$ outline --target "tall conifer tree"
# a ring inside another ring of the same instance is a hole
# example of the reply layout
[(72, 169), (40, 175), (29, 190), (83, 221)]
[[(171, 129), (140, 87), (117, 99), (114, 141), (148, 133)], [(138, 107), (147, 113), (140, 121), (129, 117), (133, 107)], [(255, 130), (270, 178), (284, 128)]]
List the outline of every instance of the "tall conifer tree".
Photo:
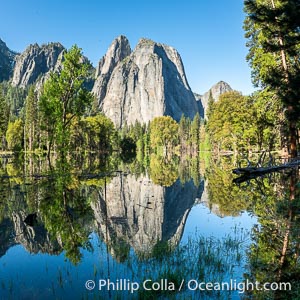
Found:
[(289, 150), (292, 157), (297, 156), (297, 144), (299, 143), (297, 135), (297, 130), (300, 113), (300, 62), (299, 58), (300, 54), (300, 4), (299, 0), (245, 0), (245, 11), (247, 14), (244, 27), (248, 41), (249, 53), (247, 57), (253, 70), (252, 75), (254, 83), (258, 86), (269, 87), (274, 90), (284, 106), (284, 108), (289, 125)]

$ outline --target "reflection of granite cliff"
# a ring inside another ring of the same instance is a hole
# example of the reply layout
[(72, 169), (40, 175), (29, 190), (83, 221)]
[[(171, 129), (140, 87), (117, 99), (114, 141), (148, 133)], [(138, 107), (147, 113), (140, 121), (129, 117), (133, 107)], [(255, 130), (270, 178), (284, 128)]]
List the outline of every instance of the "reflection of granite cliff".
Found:
[(196, 198), (201, 196), (203, 189), (203, 184), (198, 188), (195, 187), (192, 180), (182, 185), (178, 179), (172, 186), (167, 188), (156, 185), (147, 177), (141, 177), (137, 179), (133, 175), (121, 176), (113, 178), (106, 188), (106, 201), (103, 193), (99, 194), (99, 201), (92, 204), (99, 230), (106, 243), (114, 244), (121, 240), (131, 245), (137, 253), (150, 253), (154, 245), (159, 241), (170, 241), (175, 244), (180, 241), (188, 214), (194, 203)]
[(11, 220), (9, 219), (4, 219), (0, 224), (0, 242), (1, 240), (0, 247), (0, 257), (2, 257), (10, 247), (14, 246), (16, 243), (14, 239), (14, 237), (12, 233), (13, 231), (13, 224)]
[(34, 254), (39, 253), (59, 254), (62, 250), (61, 246), (59, 245), (57, 241), (51, 239), (49, 235), (46, 230), (42, 224), (31, 226), (27, 225), (24, 221), (26, 214), (22, 211), (17, 212), (13, 212), (11, 219), (5, 219), (0, 225), (0, 235), (1, 239), (0, 252), (0, 257), (4, 255), (8, 249), (15, 245), (20, 244), (29, 252)]
[(20, 243), (29, 253), (40, 253), (59, 254), (62, 250), (62, 249), (57, 240), (52, 239), (42, 223), (39, 219), (35, 220), (34, 224), (28, 225), (25, 221), (30, 215), (28, 205), (24, 197), (24, 193), (19, 185), (13, 188), (10, 193), (9, 200), (8, 200), (13, 210), (5, 213), (8, 217), (4, 219), (0, 224), (0, 257), (4, 255), (10, 248)]

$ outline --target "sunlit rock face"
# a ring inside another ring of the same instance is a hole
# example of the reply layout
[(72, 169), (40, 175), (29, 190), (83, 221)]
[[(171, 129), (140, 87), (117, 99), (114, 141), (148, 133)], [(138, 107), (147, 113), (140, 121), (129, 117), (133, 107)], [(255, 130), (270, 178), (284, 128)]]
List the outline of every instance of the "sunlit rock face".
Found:
[(127, 57), (131, 54), (131, 50), (129, 42), (125, 36), (120, 36), (114, 40), (107, 51), (106, 55), (101, 59), (96, 69), (96, 77), (94, 85), (92, 92), (96, 96), (98, 104), (101, 104), (106, 95), (108, 83), (111, 77), (113, 71), (117, 64)]
[(37, 44), (29, 45), (26, 50), (15, 58), (16, 61), (13, 74), (12, 83), (13, 86), (26, 87), (31, 84), (38, 82), (40, 86), (44, 83), (44, 81), (48, 78), (51, 71), (55, 71), (60, 69), (62, 64), (62, 54), (65, 49), (60, 43), (51, 43), (44, 45), (40, 46)]
[(198, 102), (199, 108), (201, 105), (201, 111), (200, 115), (203, 117), (205, 117), (208, 106), (208, 102), (210, 94), (210, 92), (212, 96), (214, 100), (214, 101), (218, 101), (220, 96), (221, 95), (226, 92), (232, 91), (232, 90), (231, 86), (227, 83), (223, 81), (220, 81), (214, 85), (203, 95), (201, 95), (195, 94)]
[(125, 123), (130, 124), (134, 124), (136, 120), (144, 124), (158, 116), (169, 115), (179, 122), (182, 114), (191, 118), (198, 112), (198, 108), (196, 100), (190, 88), (186, 78), (184, 68), (179, 53), (172, 47), (154, 42), (148, 39), (141, 39), (132, 53), (127, 40), (125, 37), (119, 37), (113, 42), (105, 56), (100, 62), (98, 67), (97, 76), (93, 91), (98, 100), (99, 107), (108, 117), (112, 119), (117, 128), (122, 127)]
[(142, 176), (137, 178), (133, 175), (125, 176), (121, 175), (113, 178), (106, 188), (106, 192), (99, 194), (99, 201), (91, 204), (99, 230), (99, 234), (111, 247), (111, 251), (113, 255), (118, 256), (114, 249), (123, 241), (132, 247), (136, 252), (144, 255), (150, 253), (158, 241), (170, 241), (174, 244), (178, 243), (182, 235), (187, 216), (197, 197), (201, 197), (203, 189), (203, 181), (197, 189), (191, 181), (182, 185), (178, 179), (171, 187), (163, 187), (155, 184), (146, 176)]

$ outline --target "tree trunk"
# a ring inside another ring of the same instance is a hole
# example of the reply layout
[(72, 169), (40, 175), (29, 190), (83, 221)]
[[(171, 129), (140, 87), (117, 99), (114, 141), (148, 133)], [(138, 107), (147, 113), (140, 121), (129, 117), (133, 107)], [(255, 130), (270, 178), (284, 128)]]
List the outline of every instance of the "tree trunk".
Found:
[(289, 152), (290, 156), (293, 158), (297, 157), (297, 132), (296, 123), (294, 121), (290, 121), (289, 124), (289, 141), (290, 139)]

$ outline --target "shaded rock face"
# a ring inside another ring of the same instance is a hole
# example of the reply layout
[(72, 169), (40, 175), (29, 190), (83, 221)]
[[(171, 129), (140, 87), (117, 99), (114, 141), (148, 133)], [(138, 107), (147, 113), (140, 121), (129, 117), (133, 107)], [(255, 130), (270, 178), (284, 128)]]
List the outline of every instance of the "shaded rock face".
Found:
[(110, 247), (112, 253), (116, 258), (117, 254), (113, 250), (119, 246), (121, 240), (133, 247), (136, 252), (145, 255), (150, 254), (153, 248), (158, 241), (171, 241), (174, 245), (180, 241), (188, 215), (195, 202), (196, 198), (201, 196), (203, 189), (203, 182), (198, 189), (194, 185), (192, 181), (185, 183), (183, 186), (178, 179), (171, 187), (163, 187), (155, 184), (146, 176), (142, 176), (137, 179), (134, 175), (120, 176), (113, 178), (106, 188), (106, 199), (103, 194), (99, 194), (99, 201), (91, 204), (99, 230), (99, 234)]
[(30, 226), (23, 221), (26, 220), (26, 215), (21, 211), (12, 213), (12, 220), (14, 225), (15, 239), (15, 243), (23, 245), (26, 250), (31, 253), (39, 253), (58, 254), (63, 250), (59, 244), (56, 240), (50, 238), (49, 234), (44, 227), (43, 224), (35, 224), (35, 226)]
[(214, 101), (218, 101), (218, 100), (220, 96), (221, 95), (226, 92), (232, 91), (232, 89), (229, 84), (223, 81), (221, 81), (211, 87), (204, 95), (198, 95), (197, 100), (200, 101), (203, 108), (203, 116), (201, 115), (203, 117), (205, 117), (205, 113), (207, 109), (208, 105), (208, 102), (210, 94), (211, 93), (214, 100)]
[(20, 244), (30, 253), (40, 253), (57, 254), (61, 253), (62, 249), (56, 240), (50, 238), (50, 236), (42, 224), (38, 223), (33, 226), (28, 225), (24, 220), (26, 220), (26, 215), (24, 211), (12, 212), (11, 219), (7, 219), (3, 220), (0, 224), (0, 238), (1, 242), (0, 249), (0, 257), (4, 255), (7, 251), (7, 250), (15, 245)]
[[(120, 38), (117, 38), (109, 49), (103, 61), (99, 64), (104, 71), (98, 72), (98, 76), (93, 91), (97, 98), (100, 109), (113, 121), (117, 128), (122, 127), (125, 123), (130, 124), (134, 124), (136, 120), (144, 124), (158, 116), (169, 115), (179, 122), (182, 113), (192, 119), (198, 111), (197, 102), (188, 84), (181, 59), (177, 51), (173, 48), (166, 45), (159, 44), (147, 39), (141, 39), (133, 52), (129, 56), (129, 46), (121, 48)], [(118, 55), (116, 59), (110, 58), (113, 52), (120, 53), (124, 55)], [(104, 68), (106, 60), (114, 62), (106, 64), (110, 67)], [(116, 45), (121, 49), (116, 52)], [(102, 79), (104, 74), (111, 74)], [(122, 56), (126, 57), (121, 60)]]
[(0, 257), (2, 257), (7, 251), (10, 247), (13, 247), (16, 243), (14, 239), (14, 237), (12, 233), (14, 229), (13, 230), (13, 225), (12, 221), (8, 218), (6, 219), (4, 219), (0, 224), (0, 242), (1, 240), (0, 247)]
[(41, 86), (45, 79), (49, 77), (49, 72), (58, 70), (61, 66), (62, 58), (62, 54), (65, 49), (60, 43), (49, 43), (49, 44), (40, 46), (37, 44), (31, 45), (20, 55), (16, 56), (16, 61), (12, 81), (12, 86), (25, 87), (38, 81), (38, 85)]
[(13, 71), (15, 60), (16, 53), (11, 50), (7, 47), (6, 43), (4, 42), (0, 39), (0, 82), (1, 82), (5, 80), (9, 80), (13, 73)]

